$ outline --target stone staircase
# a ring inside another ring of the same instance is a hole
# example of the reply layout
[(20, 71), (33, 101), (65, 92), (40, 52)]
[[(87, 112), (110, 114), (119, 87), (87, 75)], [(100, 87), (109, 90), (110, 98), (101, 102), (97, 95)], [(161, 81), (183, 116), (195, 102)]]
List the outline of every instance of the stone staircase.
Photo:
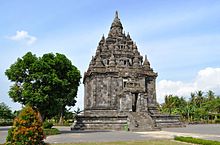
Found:
[(156, 127), (154, 122), (150, 116), (146, 113), (142, 112), (131, 112), (129, 113), (128, 114), (128, 126), (130, 131), (148, 131), (159, 130), (161, 129)]
[(127, 124), (127, 116), (77, 116), (77, 121), (71, 126), (71, 130), (124, 130), (124, 129)]

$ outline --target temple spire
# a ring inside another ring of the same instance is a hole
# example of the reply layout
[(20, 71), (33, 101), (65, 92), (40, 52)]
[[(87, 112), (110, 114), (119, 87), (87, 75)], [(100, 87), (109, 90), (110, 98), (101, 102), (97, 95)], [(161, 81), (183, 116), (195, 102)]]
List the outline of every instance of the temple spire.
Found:
[(118, 18), (118, 11), (116, 11), (115, 14), (115, 18), (119, 19)]
[(130, 40), (131, 40), (129, 32), (127, 34), (127, 39)]
[(115, 13), (115, 17), (112, 23), (110, 28), (109, 35), (107, 36), (113, 37), (122, 36), (123, 34), (123, 27), (119, 18), (117, 10)]
[(150, 63), (147, 57), (147, 55), (145, 55), (145, 59), (143, 65), (145, 68), (150, 68)]

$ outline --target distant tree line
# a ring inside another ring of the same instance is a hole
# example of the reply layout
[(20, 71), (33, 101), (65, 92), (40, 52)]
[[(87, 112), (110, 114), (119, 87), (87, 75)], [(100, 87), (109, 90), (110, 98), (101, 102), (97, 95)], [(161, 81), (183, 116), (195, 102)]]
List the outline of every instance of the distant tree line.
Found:
[(12, 125), (13, 120), (16, 115), (16, 112), (12, 112), (11, 108), (6, 105), (5, 103), (1, 102), (0, 103), (0, 126), (7, 126)]
[(1, 102), (0, 105), (0, 119), (13, 119), (15, 115), (10, 108), (11, 107), (8, 107), (5, 103)]
[[(11, 126), (13, 123), (13, 119), (18, 116), (21, 111), (22, 110), (18, 110), (12, 111), (11, 108), (4, 103), (2, 102), (0, 102), (0, 126)], [(75, 116), (82, 112), (83, 111), (79, 108), (75, 108), (77, 109), (72, 112), (70, 109), (65, 109), (63, 116), (63, 123), (65, 124), (60, 124), (63, 125), (68, 125), (72, 124), (75, 118)], [(50, 118), (47, 118), (46, 122), (48, 121), (54, 124), (56, 124), (60, 125), (59, 123), (60, 119), (60, 114), (57, 114)]]
[(180, 115), (182, 120), (184, 121), (191, 122), (197, 122), (212, 123), (217, 122), (215, 123), (220, 123), (220, 96), (215, 95), (214, 91), (209, 90), (208, 92), (204, 93), (204, 92), (200, 90), (190, 94), (190, 98), (187, 100), (186, 98), (175, 95), (166, 95), (165, 97), (165, 101), (164, 103), (160, 105), (160, 110), (164, 113), (166, 113), (172, 115), (176, 114)]

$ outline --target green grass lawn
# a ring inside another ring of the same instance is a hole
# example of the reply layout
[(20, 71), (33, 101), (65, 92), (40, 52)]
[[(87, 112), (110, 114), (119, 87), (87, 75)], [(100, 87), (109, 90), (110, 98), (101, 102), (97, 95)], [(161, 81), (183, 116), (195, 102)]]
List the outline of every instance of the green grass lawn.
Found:
[(56, 128), (53, 128), (49, 129), (44, 129), (44, 132), (46, 136), (52, 135), (61, 134), (61, 132)]
[(188, 143), (183, 143), (170, 140), (153, 140), (151, 141), (130, 141), (114, 142), (97, 142), (91, 143), (93, 142), (89, 143), (67, 143), (55, 144), (51, 144), (54, 145), (185, 145)]
[(220, 145), (220, 142), (211, 140), (204, 140), (204, 139), (189, 137), (177, 136), (173, 139), (176, 140), (184, 142), (192, 143), (206, 145)]

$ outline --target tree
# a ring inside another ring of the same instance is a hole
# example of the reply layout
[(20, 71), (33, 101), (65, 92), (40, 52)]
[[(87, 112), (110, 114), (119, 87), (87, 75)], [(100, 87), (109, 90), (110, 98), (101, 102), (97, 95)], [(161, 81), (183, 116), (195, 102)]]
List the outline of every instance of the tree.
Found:
[(57, 53), (55, 55), (51, 53), (45, 54), (41, 57), (37, 57), (30, 52), (27, 52), (22, 58), (18, 58), (16, 62), (11, 65), (9, 69), (7, 69), (5, 73), (9, 80), (15, 83), (11, 87), (9, 91), (9, 95), (14, 101), (25, 105), (28, 104), (35, 108), (36, 108), (40, 111), (43, 121), (47, 117), (48, 119), (60, 113), (62, 118), (66, 106), (74, 106), (76, 102), (76, 97), (81, 76), (79, 71), (71, 62), (65, 55)]
[(207, 93), (207, 97), (208, 101), (214, 100), (215, 98), (215, 93), (213, 91), (209, 90)]
[(203, 92), (200, 90), (196, 92), (196, 95), (195, 102), (198, 107), (201, 108), (201, 104), (205, 101), (205, 99), (203, 95)]
[(76, 110), (74, 110), (74, 114), (78, 115), (79, 114), (84, 111), (82, 110), (81, 110), (78, 106)]
[(195, 100), (196, 96), (194, 92), (193, 94), (191, 91), (190, 97), (191, 95), (190, 102), (191, 104), (195, 104)]
[(13, 119), (14, 117), (14, 115), (11, 110), (6, 104), (2, 102), (1, 104), (0, 102), (0, 119)]
[(182, 113), (180, 114), (184, 113), (180, 111), (182, 111), (182, 107), (186, 106), (186, 102), (183, 97), (179, 98), (178, 96), (168, 95), (166, 95), (165, 98), (165, 102), (162, 106), (162, 108), (164, 111), (169, 113), (170, 114), (177, 114)]
[(216, 113), (220, 113), (220, 98), (215, 98), (217, 99), (214, 99), (205, 103), (205, 106), (204, 106), (206, 109), (207, 110), (210, 112)]
[(81, 110), (78, 106), (76, 110), (74, 110), (74, 119), (82, 112), (84, 111), (82, 110)]
[(190, 121), (200, 121), (205, 122), (203, 121), (209, 122), (211, 118), (211, 122), (212, 121), (218, 117), (220, 113), (220, 97), (215, 95), (215, 93), (214, 92), (210, 90), (204, 96), (204, 94), (201, 90), (194, 93), (191, 93), (190, 96), (191, 96), (187, 102), (183, 97), (179, 97), (175, 95), (169, 95), (165, 96), (165, 103), (162, 104), (161, 111), (164, 112), (171, 114), (177, 114), (181, 115), (182, 119), (184, 119)]

